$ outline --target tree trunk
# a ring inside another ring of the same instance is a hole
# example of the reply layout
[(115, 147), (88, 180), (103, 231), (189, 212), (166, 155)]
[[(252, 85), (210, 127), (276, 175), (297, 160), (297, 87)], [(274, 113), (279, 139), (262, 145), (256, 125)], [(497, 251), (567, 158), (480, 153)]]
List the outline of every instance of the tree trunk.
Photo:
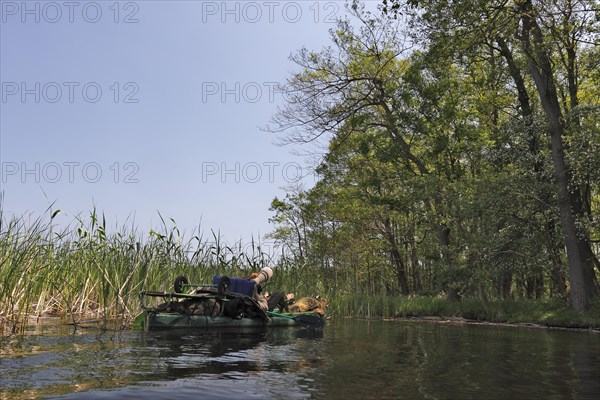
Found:
[(382, 235), (387, 239), (390, 246), (390, 252), (395, 269), (396, 275), (400, 289), (402, 295), (407, 296), (410, 294), (410, 289), (408, 283), (405, 264), (401, 254), (399, 250), (397, 240), (390, 220), (388, 217), (384, 222)]
[(405, 266), (404, 262), (400, 253), (398, 250), (397, 246), (392, 246), (391, 253), (392, 259), (396, 267), (396, 273), (401, 292), (402, 295), (407, 296), (410, 294), (410, 291), (406, 275)]
[(558, 238), (555, 237), (555, 226), (554, 221), (550, 221), (545, 224), (545, 229), (547, 237), (550, 261), (552, 265), (551, 268), (552, 296), (556, 295), (560, 297), (564, 297), (566, 293), (566, 283), (563, 268), (563, 264), (561, 258), (561, 254), (557, 242)]
[(484, 310), (489, 320), (492, 321), (493, 317), (487, 296), (483, 285), (481, 281), (478, 281), (478, 291), (481, 303)]
[(593, 280), (593, 271), (590, 259), (583, 255), (580, 241), (584, 239), (578, 234), (574, 217), (571, 208), (571, 200), (569, 194), (569, 172), (566, 164), (562, 138), (564, 134), (564, 122), (555, 84), (552, 66), (544, 41), (541, 30), (536, 21), (531, 0), (527, 0), (518, 3), (521, 9), (522, 33), (522, 39), (525, 53), (528, 58), (529, 70), (535, 84), (549, 127), (551, 138), (551, 146), (554, 171), (558, 192), (558, 204), (567, 252), (571, 290), (570, 294), (572, 307), (579, 311), (587, 308), (594, 293), (589, 290), (590, 286), (587, 282)]
[(503, 270), (500, 275), (500, 278), (498, 286), (498, 295), (503, 299), (507, 299), (511, 297), (511, 291), (513, 280), (513, 271), (509, 270)]
[(450, 249), (450, 239), (451, 229), (444, 224), (439, 225), (439, 240), (442, 247), (441, 251), (443, 260), (448, 272), (447, 291), (447, 300), (454, 301), (458, 299), (458, 289), (454, 286), (455, 280), (454, 273), (454, 269), (452, 261), (452, 255)]
[(412, 242), (410, 254), (411, 256), (411, 267), (412, 277), (413, 289), (413, 293), (418, 293), (422, 290), (422, 285), (421, 278), (419, 270), (419, 263), (416, 244)]

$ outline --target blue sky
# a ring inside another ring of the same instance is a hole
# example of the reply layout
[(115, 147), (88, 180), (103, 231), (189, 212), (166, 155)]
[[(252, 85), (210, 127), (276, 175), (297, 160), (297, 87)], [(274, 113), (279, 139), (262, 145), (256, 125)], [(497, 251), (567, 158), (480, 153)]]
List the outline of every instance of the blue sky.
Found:
[(160, 225), (158, 210), (166, 218), (173, 218), (188, 235), (199, 225), (205, 234), (218, 230), (228, 242), (262, 236), (270, 230), (268, 206), (273, 197), (285, 194), (282, 188), (297, 180), (297, 176), (309, 174), (304, 183), (309, 186), (313, 180), (302, 158), (291, 154), (291, 148), (274, 146), (275, 137), (260, 130), (283, 101), (273, 90), (274, 83), (283, 82), (296, 67), (287, 58), (299, 48), (319, 49), (329, 44), (328, 30), (336, 26), (331, 21), (346, 14), (342, 1), (112, 1), (1, 1), (0, 74), (2, 89), (0, 116), (1, 189), (5, 214), (40, 216), (51, 203), (63, 212), (57, 218), (59, 223), (70, 223), (76, 215), (86, 216), (94, 206), (105, 215), (110, 226), (122, 226), (129, 217), (143, 232)]

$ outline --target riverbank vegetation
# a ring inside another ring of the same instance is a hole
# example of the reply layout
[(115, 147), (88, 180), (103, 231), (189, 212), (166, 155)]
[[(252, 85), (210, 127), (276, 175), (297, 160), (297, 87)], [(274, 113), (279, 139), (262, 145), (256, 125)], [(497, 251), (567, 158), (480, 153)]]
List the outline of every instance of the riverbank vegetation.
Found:
[(140, 311), (139, 293), (143, 290), (172, 291), (175, 276), (186, 275), (193, 282), (209, 284), (215, 274), (234, 276), (248, 275), (250, 270), (258, 270), (271, 262), (259, 243), (226, 245), (214, 231), (209, 238), (193, 235), (189, 240), (184, 238), (173, 220), (164, 220), (160, 229), (152, 230), (148, 234), (139, 232), (135, 226), (118, 227), (109, 234), (105, 218), (94, 210), (83, 216), (76, 218), (71, 225), (59, 227), (53, 220), (60, 211), (49, 211), (48, 215), (32, 220), (27, 217), (5, 218), (0, 209), (0, 332), (15, 332), (31, 321), (31, 317), (52, 316), (63, 317), (76, 324), (83, 320), (117, 321), (123, 327)]
[(284, 198), (274, 198), (271, 207), (276, 228), (270, 236), (283, 246), (293, 262), (327, 271), (329, 282), (354, 281), (356, 292), (388, 298), (445, 295), (449, 301), (477, 302), (486, 314), (495, 315), (494, 306), (522, 298), (540, 304), (567, 303), (576, 311), (588, 310), (598, 297), (600, 223), (598, 217), (600, 178), (600, 25), (598, 1), (460, 1), (411, 1), (406, 3), (390, 0), (377, 12), (367, 12), (358, 1), (351, 6), (352, 19), (341, 21), (331, 32), (331, 46), (321, 50), (300, 49), (292, 58), (299, 68), (287, 80), (285, 101), (266, 129), (280, 135), (282, 143), (314, 149), (317, 183), (312, 188), (292, 187)]
[(422, 295), (406, 297), (390, 291), (384, 273), (385, 263), (369, 271), (367, 280), (360, 269), (339, 269), (300, 265), (285, 257), (275, 258), (267, 244), (257, 243), (227, 245), (214, 233), (208, 238), (193, 236), (188, 240), (180, 233), (174, 221), (167, 219), (160, 228), (143, 235), (133, 225), (108, 234), (106, 220), (93, 210), (70, 226), (59, 228), (53, 221), (56, 211), (34, 221), (24, 218), (0, 219), (0, 333), (16, 333), (41, 317), (59, 317), (66, 323), (111, 322), (111, 328), (127, 327), (140, 310), (139, 293), (143, 290), (171, 291), (175, 277), (185, 274), (193, 283), (211, 283), (213, 275), (244, 276), (265, 266), (275, 266), (275, 276), (265, 290), (281, 290), (303, 296), (321, 295), (329, 301), (328, 314), (333, 317), (399, 318), (429, 316), (460, 317), (481, 321), (500, 322), (529, 322), (568, 327), (600, 327), (600, 308), (598, 304), (583, 313), (571, 310), (566, 299), (528, 299), (503, 300), (497, 296), (484, 303), (475, 297), (449, 301), (444, 296)]
[(338, 307), (347, 310), (351, 310), (353, 316), (367, 318), (405, 318), (428, 319), (435, 317), (441, 321), (446, 320), (468, 322), (503, 323), (508, 324), (532, 324), (549, 327), (588, 329), (600, 330), (600, 302), (596, 301), (585, 311), (576, 311), (565, 301), (553, 299), (513, 300), (498, 299), (489, 301), (485, 306), (477, 299), (466, 299), (456, 302), (449, 301), (445, 298), (433, 297), (417, 297), (402, 299), (386, 297), (382, 296), (358, 300), (349, 296), (338, 302)]

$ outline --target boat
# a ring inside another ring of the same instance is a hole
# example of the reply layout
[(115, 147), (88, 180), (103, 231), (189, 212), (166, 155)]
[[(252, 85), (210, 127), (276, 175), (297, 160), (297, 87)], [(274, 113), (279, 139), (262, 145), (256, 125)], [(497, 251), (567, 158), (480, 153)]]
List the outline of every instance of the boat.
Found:
[[(170, 292), (142, 291), (140, 295), (142, 312), (136, 317), (134, 324), (138, 329), (145, 330), (185, 329), (227, 331), (238, 331), (259, 330), (282, 327), (304, 327), (320, 329), (324, 324), (324, 317), (318, 312), (286, 312), (282, 309), (266, 311), (262, 309), (254, 298), (255, 286), (269, 279), (270, 275), (257, 280), (251, 280), (221, 276), (214, 276), (212, 285), (189, 284), (185, 276), (178, 276), (174, 284), (174, 291)], [(163, 300), (158, 305), (147, 305), (150, 298)]]

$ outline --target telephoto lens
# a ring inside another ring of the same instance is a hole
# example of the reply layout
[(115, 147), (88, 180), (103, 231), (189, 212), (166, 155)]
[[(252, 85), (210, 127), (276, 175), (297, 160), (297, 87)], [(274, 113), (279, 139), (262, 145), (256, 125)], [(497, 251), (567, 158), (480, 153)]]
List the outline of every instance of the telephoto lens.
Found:
[(258, 285), (268, 281), (272, 276), (273, 274), (273, 270), (269, 267), (265, 267), (260, 270), (260, 271), (257, 277), (253, 279), (256, 283)]

